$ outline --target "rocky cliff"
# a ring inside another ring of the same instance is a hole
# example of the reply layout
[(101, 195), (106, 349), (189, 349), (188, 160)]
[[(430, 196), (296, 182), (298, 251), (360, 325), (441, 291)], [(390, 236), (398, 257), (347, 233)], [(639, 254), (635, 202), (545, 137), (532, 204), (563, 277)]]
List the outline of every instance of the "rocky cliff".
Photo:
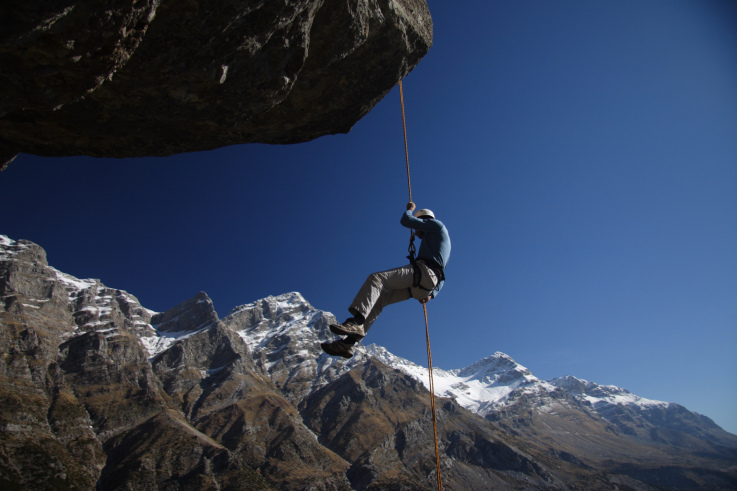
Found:
[(102, 0), (66, 0), (51, 2), (36, 0), (8, 0), (0, 5), (0, 142), (0, 167), (20, 152), (47, 156), (84, 155), (103, 157), (163, 156), (242, 143), (294, 143), (307, 141), (323, 135), (347, 132), (419, 62), (432, 45), (432, 20), (425, 0), (291, 0), (266, 2), (259, 0)]
[[(311, 306), (299, 293), (270, 297), (237, 308), (221, 320), (204, 292), (162, 313), (150, 312), (132, 295), (92, 279), (80, 280), (48, 266), (44, 250), (32, 243), (0, 236), (0, 489), (10, 489), (360, 490), (365, 489), (427, 490), (435, 487), (435, 463), (429, 395), (421, 380), (405, 372), (406, 365), (381, 348), (359, 349), (352, 360), (333, 359), (320, 352), (318, 342), (330, 336), (327, 326), (335, 317)], [(642, 413), (606, 401), (623, 394), (570, 377), (543, 384), (508, 357), (497, 355), (458, 371), (458, 375), (511, 385), (504, 403), (482, 413), (467, 410), (453, 399), (438, 398), (437, 411), (442, 477), (446, 489), (645, 489), (732, 488), (737, 485), (737, 438), (679, 406)]]

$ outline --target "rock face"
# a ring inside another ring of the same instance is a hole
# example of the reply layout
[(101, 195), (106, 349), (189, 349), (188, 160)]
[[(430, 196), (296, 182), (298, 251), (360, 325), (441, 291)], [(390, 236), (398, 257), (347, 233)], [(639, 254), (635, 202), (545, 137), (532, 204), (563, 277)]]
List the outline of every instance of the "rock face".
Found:
[(19, 152), (48, 156), (83, 155), (102, 157), (162, 156), (243, 143), (299, 143), (328, 134), (347, 132), (419, 62), (432, 45), (432, 20), (425, 0), (287, 0), (281, 1), (241, 0), (65, 0), (50, 2), (39, 0), (8, 0), (0, 8), (0, 166)]
[[(242, 337), (218, 321), (209, 298), (202, 293), (162, 314), (151, 313), (126, 292), (105, 287), (97, 280), (79, 280), (49, 267), (43, 250), (37, 245), (0, 236), (0, 409), (0, 487), (4, 489), (308, 489), (350, 489), (344, 471), (350, 464), (320, 444), (303, 422), (296, 408), (281, 395), (274, 383), (257, 368)], [(159, 332), (150, 324), (153, 317), (158, 322)]]
[[(28, 242), (0, 238), (0, 489), (324, 490), (377, 489), (428, 490), (437, 486), (430, 395), (407, 360), (398, 359), (380, 347), (359, 348), (351, 361), (329, 357), (320, 351), (318, 341), (328, 338), (333, 315), (313, 308), (298, 292), (271, 297), (241, 306), (220, 320), (207, 295), (202, 292), (161, 314), (147, 310), (128, 292), (107, 287), (98, 280), (80, 280), (48, 266), (44, 249)], [(737, 486), (737, 438), (679, 405), (662, 403), (645, 410), (612, 402), (633, 394), (569, 377), (543, 383), (509, 357), (498, 353), (455, 374), (486, 383), (511, 383), (505, 403), (468, 410), (452, 399), (437, 398), (437, 424), (443, 482), (445, 489), (730, 489)]]

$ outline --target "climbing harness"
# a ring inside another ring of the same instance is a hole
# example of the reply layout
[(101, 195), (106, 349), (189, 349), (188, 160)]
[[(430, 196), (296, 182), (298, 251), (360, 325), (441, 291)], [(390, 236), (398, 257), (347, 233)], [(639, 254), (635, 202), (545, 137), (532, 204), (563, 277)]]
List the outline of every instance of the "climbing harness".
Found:
[[(426, 338), (428, 359), (429, 375), (429, 384), (435, 447), (436, 465), (436, 472), (438, 491), (442, 491), (442, 482), (437, 427), (433, 372), (429, 332), (428, 322), (427, 307), (425, 302), (422, 302), (423, 307), (426, 331)], [(399, 87), (402, 117), (407, 176), (409, 195), (409, 201), (412, 202), (412, 197), (408, 151), (406, 124), (402, 82), (400, 79)], [(419, 285), (420, 279), (418, 275), (419, 268), (416, 264), (415, 256), (416, 252), (414, 243), (415, 235), (414, 230), (411, 230), (411, 235), (408, 249), (409, 255), (407, 256), (414, 269), (414, 279), (413, 283)], [(438, 276), (438, 281), (440, 281), (441, 276)]]
[[(410, 259), (410, 262), (413, 267), (413, 281), (412, 288), (418, 288), (428, 293), (423, 298), (429, 295), (434, 296), (435, 289), (439, 283), (445, 281), (444, 270), (434, 261), (430, 259), (420, 259), (414, 260)], [(425, 269), (429, 277), (429, 272), (434, 276), (436, 280), (435, 284), (432, 288), (428, 288), (421, 284), (423, 276), (423, 269)]]

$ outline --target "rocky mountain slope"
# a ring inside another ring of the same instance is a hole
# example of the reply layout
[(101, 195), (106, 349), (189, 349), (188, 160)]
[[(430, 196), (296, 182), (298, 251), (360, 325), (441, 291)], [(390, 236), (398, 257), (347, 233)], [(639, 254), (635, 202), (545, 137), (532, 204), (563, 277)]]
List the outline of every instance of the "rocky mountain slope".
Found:
[[(0, 475), (2, 489), (434, 489), (436, 472), (430, 407), (425, 370), (376, 346), (361, 347), (351, 361), (328, 357), (319, 351), (318, 341), (327, 338), (332, 315), (314, 308), (298, 292), (271, 297), (238, 307), (221, 320), (204, 292), (161, 314), (149, 311), (127, 292), (107, 287), (98, 280), (79, 280), (48, 265), (44, 250), (35, 244), (0, 236)], [(618, 388), (598, 385), (570, 377), (543, 382), (505, 354), (498, 353), (458, 371), (435, 370), (441, 467), (445, 489), (724, 489), (737, 487), (737, 439), (706, 418), (676, 404), (645, 400)]]
[(328, 134), (345, 133), (380, 100), (425, 56), (432, 43), (432, 20), (425, 0), (291, 0), (266, 2), (254, 0), (134, 0), (74, 1), (10, 0), (0, 3), (0, 140), (0, 169), (19, 152), (48, 156), (87, 155), (101, 157), (163, 156), (242, 143), (293, 143), (306, 141)]

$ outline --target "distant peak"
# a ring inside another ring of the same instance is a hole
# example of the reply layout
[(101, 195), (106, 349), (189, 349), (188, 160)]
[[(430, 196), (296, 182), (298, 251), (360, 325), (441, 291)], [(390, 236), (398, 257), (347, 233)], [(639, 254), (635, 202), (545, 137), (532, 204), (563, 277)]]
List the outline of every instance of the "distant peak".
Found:
[(301, 293), (294, 291), (293, 292), (285, 293), (278, 295), (271, 295), (240, 306), (236, 306), (228, 315), (230, 316), (246, 310), (251, 310), (264, 307), (269, 306), (269, 310), (276, 310), (280, 307), (289, 307), (300, 306), (309, 308), (313, 308), (311, 304), (305, 299)]
[(496, 351), (494, 354), (477, 361), (470, 365), (457, 371), (462, 374), (470, 374), (475, 372), (484, 371), (491, 369), (501, 370), (508, 369), (519, 368), (525, 371), (529, 371), (524, 367), (517, 364), (512, 357), (504, 353)]
[(205, 326), (212, 325), (218, 321), (218, 317), (210, 298), (206, 293), (201, 291), (191, 298), (173, 307), (162, 313), (154, 315), (151, 322), (159, 332), (174, 332), (195, 331), (200, 329)]
[(286, 293), (279, 295), (266, 297), (268, 298), (272, 298), (278, 301), (291, 303), (294, 304), (309, 304), (302, 294), (296, 291)]
[(21, 239), (16, 241), (4, 235), (0, 235), (0, 260), (7, 260), (11, 259), (16, 260), (32, 262), (38, 262), (48, 267), (45, 250), (33, 242)]

